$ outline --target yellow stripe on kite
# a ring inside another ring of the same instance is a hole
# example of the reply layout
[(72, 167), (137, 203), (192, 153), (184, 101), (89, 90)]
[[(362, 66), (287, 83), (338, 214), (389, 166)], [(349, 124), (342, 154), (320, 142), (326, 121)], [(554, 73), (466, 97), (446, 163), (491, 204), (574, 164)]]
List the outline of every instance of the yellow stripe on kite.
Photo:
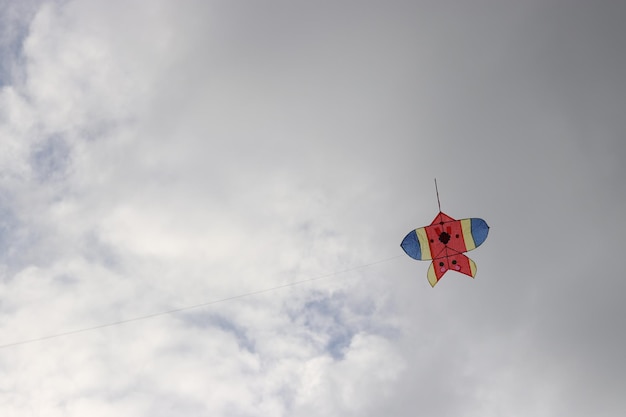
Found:
[(476, 247), (472, 234), (471, 229), (471, 219), (463, 219), (461, 220), (460, 220), (465, 244), (466, 246), (466, 250), (469, 251), (475, 249)]
[(432, 261), (428, 269), (427, 276), (428, 280), (432, 287), (434, 287), (437, 283), (438, 281), (435, 272), (434, 267), (434, 263), (433, 265)]
[(477, 270), (477, 267), (474, 261), (473, 260), (468, 258), (469, 260), (470, 267), (471, 271), (471, 277), (474, 278), (476, 274)]
[(422, 227), (415, 230), (417, 236), (420, 244), (421, 254), (421, 260), (428, 260), (432, 259), (429, 242), (428, 239), (425, 228)]

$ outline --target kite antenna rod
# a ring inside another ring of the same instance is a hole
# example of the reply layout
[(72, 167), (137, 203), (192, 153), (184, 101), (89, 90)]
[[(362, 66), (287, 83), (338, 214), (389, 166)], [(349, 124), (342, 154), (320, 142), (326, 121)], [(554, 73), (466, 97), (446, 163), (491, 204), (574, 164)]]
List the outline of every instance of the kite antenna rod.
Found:
[(435, 184), (437, 199), (438, 204), (439, 212), (441, 212), (441, 208), (439, 196), (437, 184), (436, 177), (434, 180)]

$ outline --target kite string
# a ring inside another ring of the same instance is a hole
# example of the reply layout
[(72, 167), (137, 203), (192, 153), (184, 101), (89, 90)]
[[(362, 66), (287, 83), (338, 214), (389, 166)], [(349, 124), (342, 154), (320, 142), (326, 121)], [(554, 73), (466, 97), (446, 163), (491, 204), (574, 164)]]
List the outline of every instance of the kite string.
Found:
[(441, 213), (441, 208), (439, 194), (437, 184), (437, 182), (436, 177), (434, 180), (435, 184), (437, 200), (439, 212)]
[(314, 277), (273, 287), (213, 300), (198, 304), (149, 314), (102, 324), (84, 328), (62, 332), (0, 345), (0, 349), (33, 343), (56, 338), (120, 325), (133, 322), (145, 320), (161, 316), (173, 314), (224, 302), (251, 296), (269, 292), (310, 282), (369, 267), (374, 265), (388, 262), (404, 256), (398, 255), (392, 257), (356, 266), (341, 270), (328, 273)]

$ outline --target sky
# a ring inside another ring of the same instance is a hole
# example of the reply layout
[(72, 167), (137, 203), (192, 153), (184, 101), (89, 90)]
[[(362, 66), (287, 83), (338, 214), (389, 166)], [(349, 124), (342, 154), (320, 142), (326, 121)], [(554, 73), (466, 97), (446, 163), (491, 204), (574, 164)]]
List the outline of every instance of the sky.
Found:
[[(1, 0), (0, 17), (0, 406), (4, 417), (71, 416), (377, 417), (382, 416), (489, 417), (618, 416), (626, 409), (626, 311), (623, 269), (626, 199), (626, 101), (625, 6), (616, 1), (538, 0), (516, 1), (257, 1)], [(442, 210), (454, 218), (483, 218), (490, 226), (489, 238), (469, 255), (479, 267), (476, 279), (450, 272), (432, 289), (426, 278), (428, 263), (409, 259), (398, 245), (409, 231), (430, 223), (438, 211), (433, 179), (437, 178)]]

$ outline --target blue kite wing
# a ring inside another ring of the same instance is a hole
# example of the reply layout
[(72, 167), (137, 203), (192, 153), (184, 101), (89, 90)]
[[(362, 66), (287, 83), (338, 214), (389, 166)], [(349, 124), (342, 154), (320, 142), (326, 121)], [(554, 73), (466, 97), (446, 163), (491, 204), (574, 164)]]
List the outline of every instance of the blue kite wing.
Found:
[(417, 260), (422, 260), (422, 252), (420, 243), (417, 236), (416, 230), (409, 232), (403, 240), (401, 244), (402, 248), (408, 256)]
[(488, 235), (489, 231), (489, 227), (484, 219), (478, 218), (471, 218), (471, 232), (474, 243), (476, 247), (480, 246), (486, 239)]

